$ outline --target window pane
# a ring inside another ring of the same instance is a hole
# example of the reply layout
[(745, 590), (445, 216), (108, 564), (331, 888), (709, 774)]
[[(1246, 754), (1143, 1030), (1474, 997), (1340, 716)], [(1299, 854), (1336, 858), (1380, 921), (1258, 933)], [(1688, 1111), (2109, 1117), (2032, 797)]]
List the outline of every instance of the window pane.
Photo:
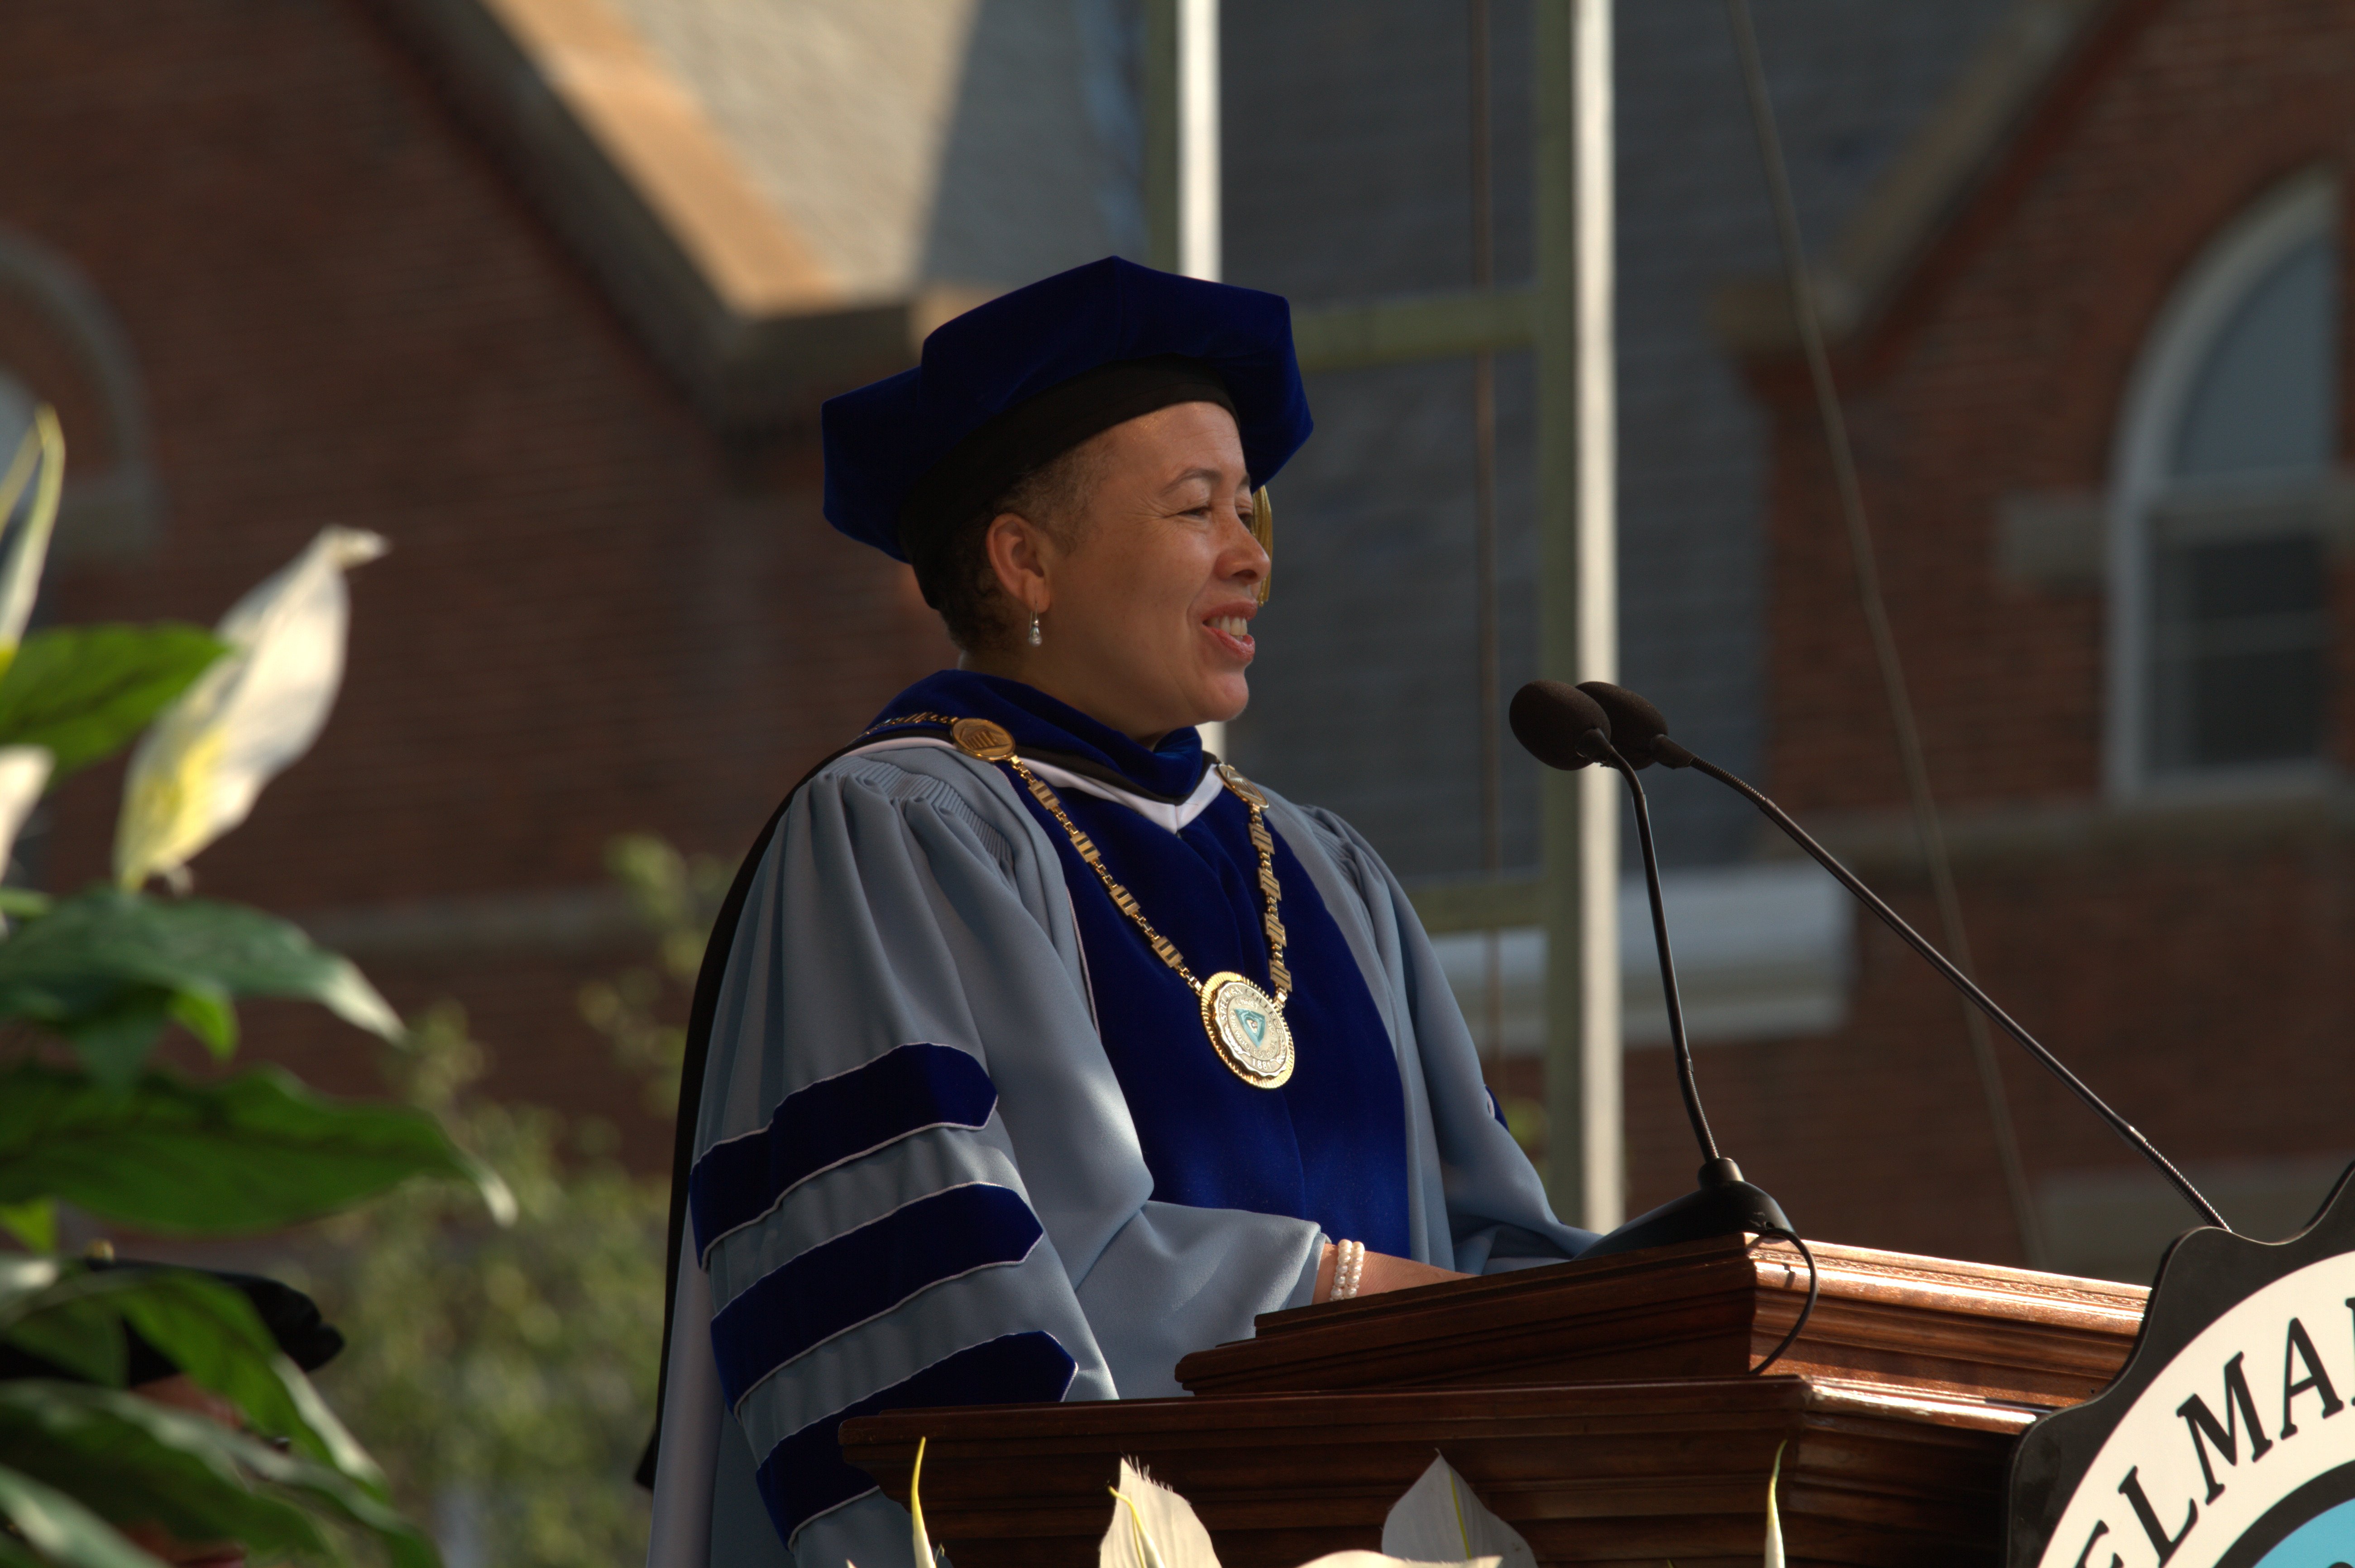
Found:
[(2176, 440), (2174, 472), (2184, 476), (2318, 468), (2330, 459), (2333, 404), (2332, 347), (2333, 251), (2328, 240), (2317, 237), (2287, 254), (2250, 290), (2211, 347), (2191, 389)]
[(2320, 649), (2307, 648), (2271, 653), (2212, 656), (2197, 661), (2192, 667), (2190, 698), (2192, 752), (2185, 761), (2195, 767), (2304, 760), (2317, 755), (2320, 735), (2323, 660)]
[(2153, 733), (2161, 767), (2191, 768), (2314, 758), (2319, 752), (2326, 692), (2326, 577), (2321, 541), (2310, 535), (2173, 546), (2159, 552)]
[(2183, 574), (2182, 611), (2195, 624), (2211, 625), (2234, 618), (2292, 612), (2311, 612), (2322, 609), (2323, 577), (2319, 540), (2311, 534), (2246, 541), (2222, 541), (2184, 546), (2170, 552)]

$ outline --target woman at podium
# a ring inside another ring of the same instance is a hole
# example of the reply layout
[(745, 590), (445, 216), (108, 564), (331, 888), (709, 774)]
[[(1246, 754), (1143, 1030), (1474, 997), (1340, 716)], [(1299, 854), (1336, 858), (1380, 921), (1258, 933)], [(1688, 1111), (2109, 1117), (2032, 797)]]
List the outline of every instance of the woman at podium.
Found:
[(1533, 1168), (1497, 1118), (1466, 1029), (1409, 901), (1370, 846), (1334, 815), (1289, 803), (1204, 752), (1195, 726), (1241, 712), (1270, 561), (1258, 495), (1311, 431), (1282, 298), (1104, 260), (998, 298), (934, 331), (916, 368), (832, 400), (824, 409), (826, 515), (838, 529), (907, 562), (964, 656), (903, 692), (794, 791), (748, 862), (708, 955), (687, 1082), (699, 1075), (659, 1448), (653, 1568), (908, 1564), (907, 1516), (839, 1456), (836, 1431), (848, 1415), (915, 1406), (1171, 1395), (1182, 1355), (1252, 1334), (1254, 1315), (1313, 1301), (1567, 1259), (1593, 1238), (1555, 1220)]

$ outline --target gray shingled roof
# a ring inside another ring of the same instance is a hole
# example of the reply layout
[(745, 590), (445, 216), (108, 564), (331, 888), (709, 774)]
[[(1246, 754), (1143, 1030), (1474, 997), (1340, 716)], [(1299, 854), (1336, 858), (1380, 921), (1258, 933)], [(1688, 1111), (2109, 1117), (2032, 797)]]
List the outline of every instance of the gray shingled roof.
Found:
[[(1777, 264), (1759, 168), (1720, 0), (1645, 0), (1617, 7), (1623, 680), (1657, 699), (1688, 742), (1743, 773), (1756, 770), (1762, 752), (1764, 439), (1758, 416), (1708, 325), (1710, 296), (1723, 284)], [(1233, 748), (1248, 771), (1350, 817), (1407, 876), (1465, 874), (1478, 869), (1468, 369), (1455, 364), (1319, 376), (1311, 389), (1319, 433), (1278, 485), (1283, 561), (1251, 712), (1235, 728)], [(1296, 304), (1468, 283), (1466, 35), (1461, 9), (1409, 0), (1362, 0), (1344, 9), (1306, 0), (1228, 7), (1228, 276), (1290, 293)], [(2008, 0), (1891, 5), (1881, 0), (1766, 0), (1758, 22), (1808, 232), (1827, 243), (1988, 33)], [(1507, 361), (1499, 389), (1506, 691), (1534, 671), (1530, 383), (1526, 366)], [(1500, 274), (1508, 281), (1529, 272), (1529, 5), (1497, 4), (1495, 38)], [(1732, 796), (1676, 778), (1655, 792), (1664, 854), (1686, 865), (1741, 857), (1752, 843), (1754, 814)], [(1507, 863), (1534, 860), (1535, 767), (1508, 753)]]
[(688, 89), (752, 179), (855, 299), (900, 297), (932, 283), (1007, 287), (1143, 240), (1135, 179), (1129, 59), (1134, 36), (1107, 0), (610, 0)]

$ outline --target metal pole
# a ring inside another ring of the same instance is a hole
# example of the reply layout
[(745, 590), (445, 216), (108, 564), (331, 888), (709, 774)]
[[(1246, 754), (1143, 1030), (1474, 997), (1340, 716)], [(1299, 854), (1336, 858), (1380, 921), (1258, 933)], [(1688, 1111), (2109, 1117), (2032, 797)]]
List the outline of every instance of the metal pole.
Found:
[(1147, 0), (1146, 10), (1146, 197), (1150, 264), (1163, 270), (1214, 281), (1221, 276), (1222, 247), (1219, 0)]
[[(1484, 347), (1474, 356), (1474, 416), (1476, 691), (1479, 717), (1479, 817), (1482, 873), (1492, 880), (1502, 876), (1502, 707), (1498, 616), (1495, 351)], [(1495, 288), (1491, 91), (1491, 22), (1488, 0), (1469, 0), (1468, 123), (1473, 288), (1486, 293)], [(1483, 1025), (1478, 1040), (1491, 1072), (1502, 1069), (1503, 992), (1501, 931), (1492, 926), (1483, 935)]]
[(1178, 0), (1178, 51), (1179, 244), (1179, 271), (1192, 277), (1216, 281), (1222, 273), (1222, 235), (1219, 0)]
[[(1612, 0), (1541, 0), (1537, 10), (1538, 321), (1541, 670), (1551, 678), (1616, 677)], [(1546, 936), (1548, 1184), (1557, 1212), (1579, 1224), (1606, 1231), (1625, 1216), (1619, 966), (1616, 923), (1619, 807), (1609, 772), (1546, 773), (1541, 827)]]
[[(1220, 0), (1147, 0), (1146, 10), (1146, 196), (1150, 264), (1163, 270), (1216, 282), (1222, 272), (1222, 155), (1220, 144)], [(1199, 727), (1204, 748), (1222, 757), (1227, 753), (1226, 724), (1210, 721)]]

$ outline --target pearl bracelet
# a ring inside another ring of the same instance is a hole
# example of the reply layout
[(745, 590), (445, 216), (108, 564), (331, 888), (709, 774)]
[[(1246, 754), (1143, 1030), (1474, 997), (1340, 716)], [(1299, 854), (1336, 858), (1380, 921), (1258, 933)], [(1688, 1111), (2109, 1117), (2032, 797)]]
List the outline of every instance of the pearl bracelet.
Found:
[(1345, 1240), (1335, 1243), (1337, 1253), (1334, 1282), (1329, 1299), (1341, 1300), (1353, 1298), (1358, 1294), (1362, 1279), (1366, 1249), (1361, 1243)]

